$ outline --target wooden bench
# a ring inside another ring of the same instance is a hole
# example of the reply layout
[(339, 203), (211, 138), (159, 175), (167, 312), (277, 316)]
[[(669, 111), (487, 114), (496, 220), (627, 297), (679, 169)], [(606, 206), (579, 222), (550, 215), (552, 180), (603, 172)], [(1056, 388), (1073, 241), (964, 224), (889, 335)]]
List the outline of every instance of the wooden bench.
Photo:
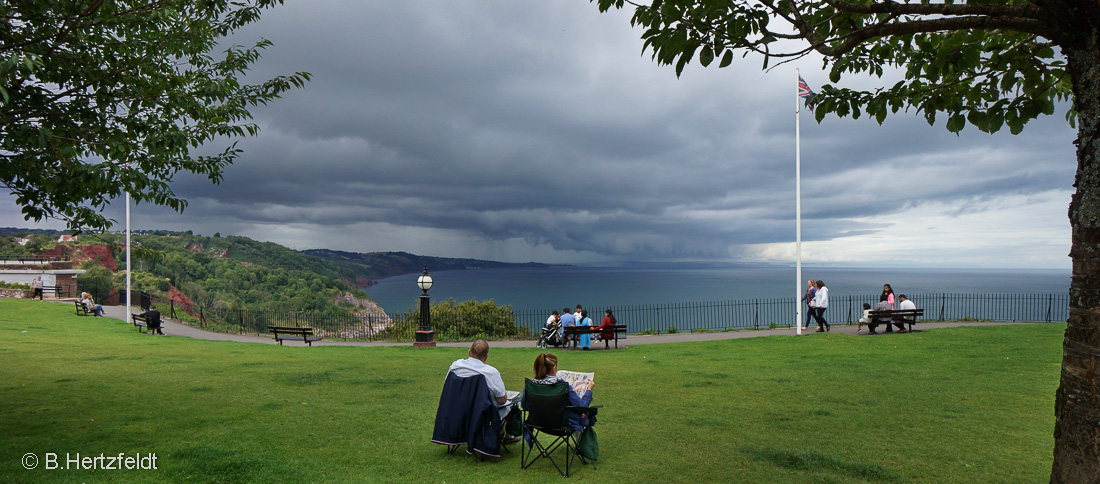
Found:
[[(564, 329), (564, 334), (567, 339), (573, 339), (577, 336), (587, 334), (598, 334), (614, 332), (614, 336), (615, 348), (618, 349), (618, 340), (625, 339), (626, 325), (615, 325), (612, 327), (600, 329), (598, 326), (566, 326)], [(611, 339), (604, 339), (605, 345), (605, 349), (609, 349)], [(624, 334), (620, 339), (619, 334)], [(576, 347), (576, 343), (574, 343), (574, 348)]]
[(144, 333), (148, 329), (150, 334), (154, 334), (153, 329), (148, 327), (148, 318), (141, 315), (131, 314), (131, 318), (134, 325), (140, 332)]
[(276, 340), (281, 346), (283, 340), (305, 341), (309, 346), (312, 346), (312, 342), (321, 340), (323, 337), (314, 336), (314, 329), (310, 327), (296, 327), (274, 326), (268, 326), (268, 330), (273, 334)]
[(88, 310), (80, 300), (74, 301), (77, 316), (82, 316), (95, 315), (92, 311)]
[(886, 332), (892, 332), (892, 324), (896, 321), (908, 324), (908, 331), (912, 331), (913, 324), (917, 322), (917, 318), (923, 316), (923, 309), (908, 309), (906, 310), (873, 310), (869, 311), (868, 316), (872, 321), (878, 320), (886, 324)]

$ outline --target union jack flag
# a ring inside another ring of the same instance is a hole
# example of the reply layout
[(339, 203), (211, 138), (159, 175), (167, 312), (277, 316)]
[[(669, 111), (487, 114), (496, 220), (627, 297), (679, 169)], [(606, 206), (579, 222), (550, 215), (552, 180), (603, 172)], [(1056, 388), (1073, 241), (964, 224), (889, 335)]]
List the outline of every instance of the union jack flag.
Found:
[[(810, 88), (804, 79), (799, 75), (798, 78), (798, 97), (802, 98), (806, 101), (812, 100), (814, 93)], [(807, 106), (812, 112), (812, 107)]]
[(813, 95), (813, 92), (803, 78), (799, 74), (798, 79), (798, 96), (804, 98), (808, 98)]

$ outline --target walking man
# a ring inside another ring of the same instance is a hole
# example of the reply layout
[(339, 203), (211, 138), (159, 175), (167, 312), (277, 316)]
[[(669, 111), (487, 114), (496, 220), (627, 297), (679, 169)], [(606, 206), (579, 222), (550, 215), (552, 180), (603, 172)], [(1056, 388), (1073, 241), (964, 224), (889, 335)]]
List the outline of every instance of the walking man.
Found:
[(36, 297), (43, 301), (43, 282), (41, 276), (38, 276), (32, 281), (31, 286), (33, 290), (32, 299)]

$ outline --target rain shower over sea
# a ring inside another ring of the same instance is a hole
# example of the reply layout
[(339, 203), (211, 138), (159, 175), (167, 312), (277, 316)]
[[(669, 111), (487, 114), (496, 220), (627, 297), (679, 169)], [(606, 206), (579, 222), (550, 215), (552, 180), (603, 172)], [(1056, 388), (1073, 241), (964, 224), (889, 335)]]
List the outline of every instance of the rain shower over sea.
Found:
[[(796, 294), (795, 267), (775, 265), (633, 264), (613, 267), (579, 266), (554, 266), (535, 268), (474, 269), (450, 271), (430, 271), (435, 283), (429, 293), (435, 302), (450, 298), (460, 301), (474, 299), (481, 301), (493, 300), (499, 305), (512, 305), (515, 310), (551, 310), (579, 304), (586, 306), (636, 305), (782, 298), (789, 298)], [(803, 281), (797, 287), (804, 291), (806, 278), (824, 280), (833, 295), (878, 295), (884, 283), (890, 283), (896, 293), (928, 294), (937, 293), (960, 294), (1067, 294), (1071, 276), (1070, 269), (972, 269), (803, 267)], [(413, 306), (421, 292), (416, 285), (417, 273), (383, 279), (378, 284), (364, 288), (373, 300), (389, 312), (403, 311)]]

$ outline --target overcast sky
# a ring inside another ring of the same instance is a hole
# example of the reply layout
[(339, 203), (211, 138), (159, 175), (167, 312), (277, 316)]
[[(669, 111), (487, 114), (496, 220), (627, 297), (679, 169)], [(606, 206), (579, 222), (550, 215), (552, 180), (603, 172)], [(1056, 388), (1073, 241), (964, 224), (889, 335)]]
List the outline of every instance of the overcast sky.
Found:
[[(359, 252), (403, 250), (419, 254), (509, 261), (584, 262), (635, 260), (699, 260), (793, 262), (795, 233), (795, 68), (815, 90), (829, 79), (819, 60), (807, 59), (762, 73), (759, 57), (738, 58), (728, 69), (688, 67), (680, 78), (641, 52), (640, 30), (630, 27), (628, 11), (602, 14), (587, 0), (372, 1), (344, 0), (289, 1), (241, 34), (241, 42), (266, 37), (274, 42), (254, 71), (257, 78), (308, 70), (314, 80), (275, 104), (254, 110), (262, 134), (239, 144), (246, 152), (217, 186), (195, 176), (178, 176), (172, 187), (191, 203), (183, 215), (145, 204), (133, 208), (132, 227), (242, 235), (299, 249), (328, 248)], [(895, 114), (884, 123), (828, 117), (818, 125), (805, 110), (801, 119), (803, 256), (804, 264), (963, 267), (1069, 267), (1070, 230), (1067, 215), (1075, 166), (1074, 131), (1058, 113), (1031, 123), (1020, 136), (983, 134), (970, 126), (958, 137), (912, 113)], [(26, 227), (11, 196), (0, 208), (0, 225)], [(851, 87), (875, 86), (883, 80), (851, 77), (840, 84)], [(122, 224), (121, 201), (107, 212)]]

